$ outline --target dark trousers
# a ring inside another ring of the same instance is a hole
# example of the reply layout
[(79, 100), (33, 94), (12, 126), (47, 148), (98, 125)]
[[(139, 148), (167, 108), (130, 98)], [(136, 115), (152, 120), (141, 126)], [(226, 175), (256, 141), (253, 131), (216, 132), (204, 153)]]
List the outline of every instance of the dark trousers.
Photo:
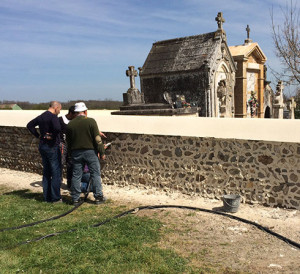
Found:
[(60, 151), (59, 146), (50, 146), (47, 144), (39, 144), (39, 151), (42, 157), (43, 171), (43, 181), (42, 179), (44, 200), (48, 202), (53, 202), (57, 201), (61, 199), (60, 189), (61, 185), (61, 155)]

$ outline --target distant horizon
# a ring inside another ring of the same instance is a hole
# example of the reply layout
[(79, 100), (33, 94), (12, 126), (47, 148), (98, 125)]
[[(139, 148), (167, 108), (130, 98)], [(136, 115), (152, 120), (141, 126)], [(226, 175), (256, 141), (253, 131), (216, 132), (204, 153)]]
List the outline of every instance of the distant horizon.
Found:
[(99, 99), (100, 100), (92, 99), (78, 99), (72, 100), (74, 99), (66, 101), (52, 100), (48, 101), (34, 102), (27, 101), (7, 100), (0, 100), (0, 104), (11, 104), (10, 102), (16, 103), (19, 102), (23, 103), (38, 104), (46, 104), (51, 102), (52, 101), (58, 101), (60, 103), (67, 103), (76, 101), (77, 102), (87, 102), (91, 101), (106, 102), (112, 101), (113, 102), (123, 102), (123, 100), (104, 99), (103, 100)]

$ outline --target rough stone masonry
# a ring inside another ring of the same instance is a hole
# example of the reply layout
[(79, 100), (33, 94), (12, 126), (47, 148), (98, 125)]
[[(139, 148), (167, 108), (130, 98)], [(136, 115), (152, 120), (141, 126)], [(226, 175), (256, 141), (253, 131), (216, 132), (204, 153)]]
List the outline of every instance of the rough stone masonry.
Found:
[[(213, 198), (220, 198), (225, 194), (239, 193), (244, 201), (250, 203), (257, 203), (273, 207), (277, 206), (300, 209), (300, 144), (296, 143), (207, 138), (138, 134), (114, 133), (106, 133), (109, 142), (114, 142), (108, 153), (106, 163), (102, 171), (103, 180), (104, 184), (113, 184), (121, 186), (130, 185), (140, 188), (148, 188), (153, 187), (169, 192), (176, 190), (189, 195)], [(13, 169), (41, 173), (42, 171), (37, 139), (32, 138), (26, 128), (16, 127), (0, 126), (0, 166)]]

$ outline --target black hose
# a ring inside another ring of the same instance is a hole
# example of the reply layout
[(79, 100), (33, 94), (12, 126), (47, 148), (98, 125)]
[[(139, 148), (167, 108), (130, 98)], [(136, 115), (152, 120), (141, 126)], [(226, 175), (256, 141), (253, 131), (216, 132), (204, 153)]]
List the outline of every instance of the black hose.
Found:
[(71, 209), (70, 210), (59, 215), (55, 216), (42, 220), (26, 224), (18, 226), (5, 228), (0, 229), (0, 233), (1, 232), (12, 230), (16, 230), (21, 229), (26, 227), (30, 227), (38, 224), (43, 223), (54, 220), (64, 217), (69, 214), (75, 210), (80, 206), (86, 201), (89, 194), (89, 190), (85, 195), (84, 200), (80, 202), (80, 203), (76, 205)]
[[(223, 216), (248, 224), (252, 225), (263, 231), (272, 235), (285, 242), (290, 245), (300, 249), (300, 244), (277, 233), (255, 222), (247, 220), (243, 218), (228, 214), (223, 212), (200, 208), (188, 206), (170, 205), (155, 205), (153, 206), (143, 206), (131, 209), (127, 211), (121, 213), (111, 218), (105, 220), (99, 223), (93, 225), (90, 227), (98, 227), (108, 223), (113, 220), (132, 213), (142, 210), (150, 209), (169, 208), (176, 208), (193, 210), (206, 212), (215, 214)], [(77, 231), (79, 229), (69, 229), (46, 235), (19, 243), (18, 246), (34, 242), (51, 237), (59, 235), (64, 233)]]
[(75, 206), (71, 209), (68, 211), (56, 216), (51, 217), (47, 219), (42, 220), (30, 223), (18, 226), (5, 228), (0, 229), (0, 233), (1, 232), (12, 230), (16, 230), (21, 229), (26, 227), (30, 227), (38, 224), (43, 223), (54, 220), (61, 218), (69, 214), (79, 207), (84, 202), (81, 202), (81, 203)]

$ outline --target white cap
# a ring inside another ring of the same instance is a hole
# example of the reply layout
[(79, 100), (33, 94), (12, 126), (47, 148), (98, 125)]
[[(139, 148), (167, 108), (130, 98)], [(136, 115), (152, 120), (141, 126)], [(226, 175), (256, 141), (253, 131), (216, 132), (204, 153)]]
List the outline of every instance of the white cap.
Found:
[(78, 112), (82, 112), (87, 110), (88, 109), (85, 104), (84, 102), (79, 102), (75, 104), (75, 110), (73, 111)]

